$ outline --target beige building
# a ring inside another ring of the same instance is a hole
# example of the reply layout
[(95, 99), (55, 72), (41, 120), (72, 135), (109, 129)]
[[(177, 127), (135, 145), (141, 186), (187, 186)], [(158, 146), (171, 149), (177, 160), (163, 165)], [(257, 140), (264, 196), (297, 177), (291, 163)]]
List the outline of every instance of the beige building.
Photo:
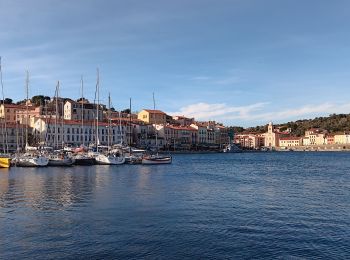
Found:
[(345, 134), (346, 133), (342, 134), (338, 134), (334, 135), (334, 143), (337, 144), (350, 144), (350, 134)]
[(198, 131), (197, 138), (197, 144), (201, 145), (206, 144), (208, 143), (208, 139), (207, 126), (205, 124), (199, 123), (193, 123), (195, 124), (191, 124), (190, 126)]
[(169, 146), (170, 148), (183, 149), (189, 149), (196, 145), (197, 145), (198, 135), (198, 130), (192, 127), (188, 126), (184, 126), (164, 125), (154, 125), (157, 131), (159, 137), (160, 137), (164, 138), (165, 142), (165, 144)]
[(279, 145), (281, 148), (285, 148), (297, 146), (302, 146), (303, 142), (303, 138), (299, 137), (280, 137), (279, 140)]
[(260, 134), (250, 133), (244, 133), (240, 134), (236, 134), (234, 137), (234, 142), (235, 144), (239, 144), (242, 148), (254, 149), (258, 149), (265, 145), (265, 139), (264, 135)]
[(21, 105), (9, 104), (1, 104), (0, 107), (0, 117), (1, 119), (6, 118), (6, 122), (11, 123), (15, 123), (18, 121), (19, 121), (16, 115), (18, 115), (15, 113), (22, 111), (26, 111), (26, 106)]
[[(82, 105), (82, 101), (78, 102), (71, 100), (67, 100), (64, 105), (64, 119), (67, 120), (81, 120), (83, 115), (83, 119), (87, 121), (92, 120), (96, 120), (97, 116), (97, 105), (95, 104), (90, 103), (86, 100), (85, 99)], [(104, 120), (103, 115), (103, 111), (105, 110), (105, 106), (104, 105), (100, 105), (98, 113), (99, 122)]]
[(162, 111), (158, 110), (154, 110), (144, 109), (138, 113), (138, 119), (150, 124), (166, 124), (166, 114)]
[(305, 130), (304, 144), (305, 146), (310, 145), (323, 145), (327, 144), (327, 140), (326, 136), (320, 129), (314, 128), (315, 129), (310, 129), (306, 131)]

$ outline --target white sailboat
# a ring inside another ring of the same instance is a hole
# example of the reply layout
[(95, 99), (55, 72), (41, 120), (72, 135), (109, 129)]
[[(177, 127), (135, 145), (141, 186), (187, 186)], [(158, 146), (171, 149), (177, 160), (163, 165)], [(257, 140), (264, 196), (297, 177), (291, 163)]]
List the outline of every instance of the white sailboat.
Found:
[(47, 166), (49, 161), (46, 157), (39, 152), (35, 151), (36, 152), (30, 152), (30, 148), (31, 148), (28, 144), (28, 123), (29, 125), (28, 103), (29, 97), (28, 99), (29, 78), (29, 74), (27, 70), (26, 83), (26, 98), (27, 96), (26, 103), (26, 130), (25, 135), (26, 141), (25, 150), (29, 152), (27, 152), (23, 154), (17, 154), (13, 160), (12, 161), (15, 166), (22, 167), (40, 167)]
[(95, 165), (97, 163), (96, 162), (95, 158), (89, 155), (85, 152), (85, 138), (84, 119), (84, 84), (83, 77), (81, 77), (81, 96), (82, 94), (81, 103), (81, 121), (82, 143), (81, 147), (78, 148), (74, 150), (76, 153), (73, 157), (75, 166), (76, 165), (87, 166)]
[[(155, 135), (156, 139), (156, 145), (157, 153), (153, 155), (147, 155), (142, 158), (142, 164), (148, 165), (165, 164), (171, 164), (172, 162), (172, 158), (169, 154), (169, 156), (163, 155), (159, 155), (158, 153), (157, 130)], [(155, 103), (154, 92), (153, 94), (153, 99), (154, 109), (155, 111)]]
[[(110, 152), (110, 126), (111, 128), (110, 119), (110, 115), (108, 118), (108, 144), (107, 149), (108, 149), (107, 153), (99, 152), (98, 149), (99, 143), (98, 134), (99, 114), (99, 72), (97, 69), (97, 81), (96, 88), (97, 98), (96, 115), (97, 113), (96, 120), (96, 155), (95, 159), (97, 164), (106, 165), (117, 165), (124, 164), (125, 162), (125, 158), (123, 154), (114, 154)], [(110, 94), (109, 96), (109, 106), (108, 110), (110, 114)]]

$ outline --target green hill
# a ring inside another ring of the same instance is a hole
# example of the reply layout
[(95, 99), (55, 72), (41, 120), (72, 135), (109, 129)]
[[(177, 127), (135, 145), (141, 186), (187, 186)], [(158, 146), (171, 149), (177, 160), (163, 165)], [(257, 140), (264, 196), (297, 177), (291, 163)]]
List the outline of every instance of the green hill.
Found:
[[(330, 133), (349, 131), (350, 133), (350, 114), (332, 114), (327, 117), (317, 117), (313, 119), (305, 119), (294, 121), (289, 122), (281, 124), (276, 124), (275, 127), (279, 127), (281, 131), (285, 130), (289, 128), (291, 129), (291, 134), (293, 135), (300, 136), (304, 135), (305, 131), (311, 128), (320, 128), (326, 130)], [(245, 131), (250, 132), (263, 133), (267, 131), (267, 125), (259, 126), (247, 128), (239, 127), (234, 126), (230, 127), (235, 133), (240, 133)]]

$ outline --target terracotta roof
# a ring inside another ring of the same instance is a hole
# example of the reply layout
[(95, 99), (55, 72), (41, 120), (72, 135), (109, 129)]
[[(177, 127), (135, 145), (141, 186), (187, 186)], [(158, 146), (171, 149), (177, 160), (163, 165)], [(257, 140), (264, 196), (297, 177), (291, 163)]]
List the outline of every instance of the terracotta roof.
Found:
[(147, 113), (158, 114), (167, 114), (163, 112), (164, 111), (156, 110), (145, 109), (143, 110), (149, 112)]
[[(15, 108), (22, 109), (26, 109), (26, 106), (24, 105), (8, 104), (5, 104), (5, 108)], [(29, 105), (29, 110), (31, 108)]]

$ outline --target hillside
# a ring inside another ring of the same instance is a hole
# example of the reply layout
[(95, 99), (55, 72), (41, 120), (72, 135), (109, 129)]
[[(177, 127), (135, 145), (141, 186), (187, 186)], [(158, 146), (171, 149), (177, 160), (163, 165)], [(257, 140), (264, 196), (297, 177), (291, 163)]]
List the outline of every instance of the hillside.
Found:
[[(289, 122), (281, 124), (276, 124), (275, 127), (280, 127), (280, 130), (285, 130), (290, 127), (292, 135), (300, 136), (304, 135), (305, 131), (311, 128), (320, 128), (326, 130), (330, 133), (350, 131), (350, 114), (332, 114), (327, 117), (317, 117), (313, 119), (305, 119), (294, 121)], [(247, 128), (239, 127), (229, 127), (236, 133), (240, 133), (246, 131), (259, 133), (263, 133), (267, 131), (267, 125), (259, 126)]]

